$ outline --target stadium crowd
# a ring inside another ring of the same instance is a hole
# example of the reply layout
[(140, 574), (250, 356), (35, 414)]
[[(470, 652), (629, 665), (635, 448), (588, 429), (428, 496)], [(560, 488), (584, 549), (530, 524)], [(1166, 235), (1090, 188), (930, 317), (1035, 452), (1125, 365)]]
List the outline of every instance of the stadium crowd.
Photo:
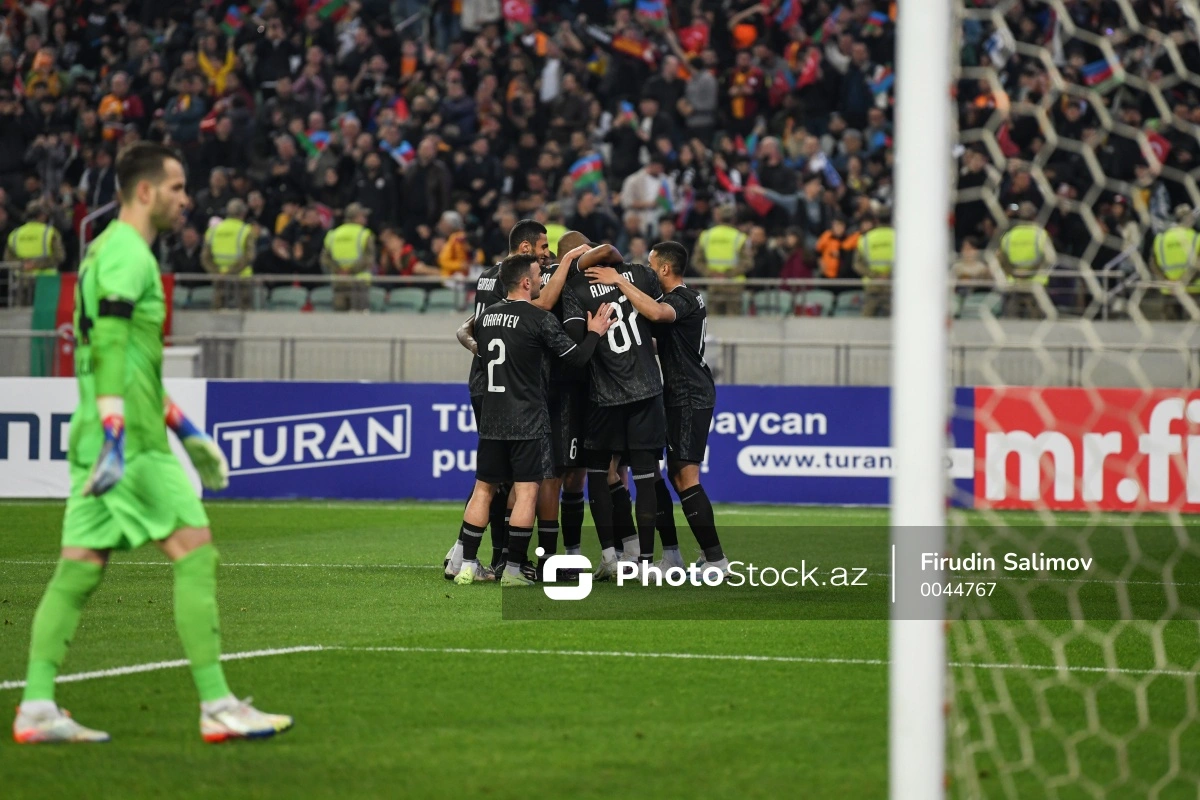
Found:
[[(158, 243), (164, 271), (315, 275), (339, 269), (326, 236), (349, 216), (370, 232), (355, 242), (356, 271), (446, 280), (505, 256), (509, 231), (519, 218), (537, 218), (557, 237), (570, 228), (642, 262), (654, 241), (677, 239), (693, 250), (693, 272), (715, 278), (745, 276), (788, 282), (867, 275), (859, 239), (891, 218), (894, 3), (872, 0), (693, 0), (436, 0), (269, 0), (256, 7), (192, 0), (171, 3), (41, 0), (6, 5), (0, 35), (0, 231), (11, 246), (11, 233), (29, 219), (59, 231), (64, 241), (35, 264), (14, 251), (7, 254), (42, 269), (73, 269), (83, 216), (113, 199), (115, 149), (138, 138), (169, 142), (186, 156), (193, 207), (182, 229)], [(1038, 272), (1060, 302), (1073, 302), (1078, 267), (1110, 264), (1127, 245), (1150, 257), (1154, 235), (1191, 220), (1185, 175), (1197, 162), (1198, 85), (1180, 79), (1200, 72), (1195, 26), (1176, 2), (1130, 4), (1161, 37), (1132, 36), (1114, 0), (1066, 0), (1070, 19), (1058, 19), (1050, 5), (1020, 0), (1007, 8), (1007, 27), (968, 14), (956, 100), (962, 137), (954, 227), (958, 278), (1004, 280), (997, 270)], [(247, 252), (235, 260), (206, 258), (205, 232), (226, 217), (239, 221), (232, 238)], [(718, 265), (704, 231), (733, 225), (737, 257)], [(890, 273), (891, 237), (880, 237), (872, 251)], [(1023, 222), (1030, 236), (1002, 238)], [(1021, 257), (1027, 247), (1037, 251), (1038, 264)]]

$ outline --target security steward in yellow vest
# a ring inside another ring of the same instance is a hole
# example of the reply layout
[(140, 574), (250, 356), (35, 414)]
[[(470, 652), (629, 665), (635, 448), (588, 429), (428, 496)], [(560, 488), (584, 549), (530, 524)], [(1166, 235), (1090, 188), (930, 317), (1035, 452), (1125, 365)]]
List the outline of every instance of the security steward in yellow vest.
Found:
[(201, 253), (201, 262), (207, 272), (213, 275), (213, 308), (250, 308), (253, 295), (253, 288), (249, 281), (243, 279), (250, 278), (253, 273), (251, 265), (255, 254), (255, 233), (253, 224), (246, 222), (247, 207), (244, 201), (234, 198), (229, 201), (226, 207), (226, 216), (218, 225), (208, 228)]
[(895, 231), (891, 224), (890, 210), (884, 209), (873, 218), (864, 219), (854, 259), (854, 270), (863, 277), (864, 299), (862, 313), (863, 317), (888, 317), (891, 312), (892, 283), (895, 260)]
[(1048, 233), (1035, 222), (1037, 209), (1031, 202), (1020, 203), (1016, 216), (1017, 220), (1001, 239), (997, 258), (1007, 278), (1009, 290), (1005, 300), (1004, 316), (1023, 318), (1041, 318), (1046, 314), (1037, 301), (1037, 292), (1048, 284), (1048, 278), (1058, 256)]
[(351, 310), (360, 311), (368, 309), (372, 271), (376, 263), (376, 242), (373, 232), (366, 227), (370, 210), (356, 202), (348, 205), (345, 210), (343, 223), (326, 234), (320, 260), (324, 271), (334, 277), (334, 309), (340, 311)]
[(701, 233), (697, 241), (691, 265), (700, 275), (713, 281), (707, 286), (708, 296), (706, 303), (709, 313), (719, 315), (738, 315), (742, 313), (745, 277), (753, 267), (753, 254), (748, 244), (748, 236), (733, 226), (735, 211), (734, 206), (722, 206), (714, 211), (714, 219), (717, 224)]
[[(1200, 295), (1200, 282), (1196, 274), (1197, 258), (1200, 253), (1200, 235), (1190, 226), (1193, 219), (1191, 207), (1186, 204), (1182, 204), (1175, 209), (1176, 225), (1156, 235), (1153, 241), (1151, 262), (1155, 280), (1177, 284), (1186, 284), (1186, 293), (1193, 295)], [(1173, 287), (1165, 286), (1160, 289), (1160, 297), (1152, 300), (1148, 293), (1142, 310), (1148, 319), (1187, 319), (1188, 315), (1174, 293)], [(1193, 297), (1194, 301), (1200, 303), (1200, 297)]]
[(10, 233), (5, 246), (4, 261), (20, 263), (15, 285), (16, 295), (15, 302), (19, 305), (26, 305), (32, 302), (35, 284), (40, 275), (58, 275), (58, 269), (65, 259), (65, 250), (61, 235), (49, 222), (50, 216), (48, 208), (40, 201), (34, 201), (27, 206), (25, 223)]

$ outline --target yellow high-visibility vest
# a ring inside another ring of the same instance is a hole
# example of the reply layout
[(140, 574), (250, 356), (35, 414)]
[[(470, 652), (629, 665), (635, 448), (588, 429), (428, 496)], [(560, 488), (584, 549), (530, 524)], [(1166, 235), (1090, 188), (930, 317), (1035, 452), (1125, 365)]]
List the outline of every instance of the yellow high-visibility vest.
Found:
[[(1180, 226), (1175, 226), (1157, 235), (1153, 242), (1153, 255), (1160, 269), (1168, 280), (1178, 282), (1183, 279), (1188, 269), (1195, 264), (1200, 238), (1194, 230)], [(1200, 293), (1200, 286), (1194, 283), (1186, 289), (1191, 293)], [(1171, 294), (1170, 288), (1162, 288), (1163, 294)]]
[[(206, 239), (211, 251), (213, 261), (222, 275), (227, 274), (238, 262), (246, 251), (251, 235), (251, 224), (229, 217), (206, 232)], [(251, 273), (250, 266), (242, 270), (243, 276)]]
[(860, 237), (857, 248), (868, 266), (869, 276), (864, 278), (864, 283), (869, 282), (871, 278), (882, 279), (890, 278), (894, 269), (895, 257), (895, 231), (890, 225), (871, 229)]
[(1000, 246), (1013, 270), (1008, 279), (1010, 284), (1020, 280), (1029, 280), (1044, 285), (1048, 283), (1048, 276), (1039, 272), (1044, 265), (1049, 237), (1045, 230), (1030, 223), (1019, 223), (1002, 236)]
[(746, 235), (732, 226), (724, 225), (717, 225), (701, 233), (701, 243), (708, 268), (715, 273), (722, 274), (736, 269), (740, 254), (746, 243)]
[(546, 223), (548, 246), (550, 251), (557, 254), (558, 244), (560, 240), (568, 231), (566, 227), (560, 224), (554, 223)]
[[(372, 232), (362, 225), (354, 223), (344, 223), (326, 234), (324, 245), (341, 271), (351, 267), (361, 259), (366, 245)], [(371, 281), (370, 272), (365, 271), (355, 275), (360, 281)]]
[[(24, 224), (11, 233), (8, 240), (8, 246), (14, 253), (17, 259), (22, 261), (48, 258), (51, 253), (53, 240), (57, 233), (56, 229), (42, 222), (31, 221)], [(52, 275), (57, 273), (57, 268), (44, 268), (32, 271), (33, 275)]]

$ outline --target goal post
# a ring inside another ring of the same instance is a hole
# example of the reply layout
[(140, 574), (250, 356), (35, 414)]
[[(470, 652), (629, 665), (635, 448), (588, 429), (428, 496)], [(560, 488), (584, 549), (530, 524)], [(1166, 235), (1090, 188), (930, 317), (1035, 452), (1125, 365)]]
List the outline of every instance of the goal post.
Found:
[[(950, 111), (951, 47), (954, 31), (951, 0), (926, 0), (902, 4), (897, 23), (895, 138), (895, 198), (896, 262), (893, 287), (891, 433), (896, 468), (891, 485), (891, 536), (893, 548), (941, 551), (945, 536), (947, 409), (950, 390), (947, 374), (947, 324), (949, 257), (950, 168), (953, 133)], [(920, 618), (898, 613), (894, 602), (889, 633), (889, 786), (892, 800), (943, 798), (946, 769), (946, 649), (942, 598), (929, 598)]]

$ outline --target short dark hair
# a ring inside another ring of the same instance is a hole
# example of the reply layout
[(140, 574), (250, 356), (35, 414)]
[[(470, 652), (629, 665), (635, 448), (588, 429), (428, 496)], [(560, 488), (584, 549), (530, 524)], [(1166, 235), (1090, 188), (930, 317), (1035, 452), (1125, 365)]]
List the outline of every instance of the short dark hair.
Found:
[(506, 294), (516, 289), (524, 278), (529, 277), (532, 266), (538, 262), (537, 257), (529, 254), (518, 254), (506, 257), (500, 264), (499, 277), (500, 281), (504, 287)]
[(688, 251), (681, 243), (673, 241), (665, 241), (655, 244), (650, 250), (657, 254), (658, 259), (668, 264), (673, 274), (682, 276), (688, 264)]
[(146, 180), (154, 184), (162, 182), (165, 178), (165, 164), (168, 159), (177, 160), (182, 166), (182, 160), (177, 151), (161, 143), (146, 141), (139, 141), (127, 147), (118, 153), (115, 164), (117, 188), (123, 203), (132, 199), (134, 191), (139, 181)]
[(518, 251), (521, 243), (526, 242), (535, 247), (540, 236), (547, 233), (546, 227), (541, 223), (533, 219), (524, 219), (517, 222), (509, 233), (509, 250), (512, 254)]

